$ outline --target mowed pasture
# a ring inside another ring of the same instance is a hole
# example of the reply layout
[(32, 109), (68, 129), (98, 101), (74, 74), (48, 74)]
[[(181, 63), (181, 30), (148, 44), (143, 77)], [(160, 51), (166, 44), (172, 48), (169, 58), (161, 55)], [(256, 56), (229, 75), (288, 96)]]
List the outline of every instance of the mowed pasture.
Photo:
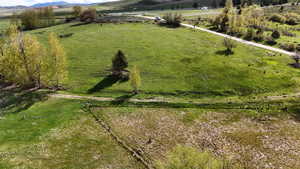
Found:
[(225, 55), (223, 44), (223, 38), (205, 33), (184, 28), (180, 28), (176, 29), (163, 27), (153, 24), (148, 23), (114, 24), (92, 24), (75, 26), (73, 23), (27, 32), (37, 36), (46, 43), (48, 33), (53, 31), (60, 35), (73, 33), (73, 36), (60, 39), (66, 50), (68, 57), (68, 61), (69, 79), (67, 83), (67, 91), (72, 93), (81, 94), (91, 94), (99, 96), (110, 96), (117, 97), (131, 92), (130, 84), (126, 82), (116, 82), (112, 81), (106, 77), (110, 74), (111, 62), (113, 57), (119, 49), (125, 53), (129, 62), (129, 69), (135, 64), (141, 71), (142, 83), (140, 97), (161, 96), (167, 97), (172, 96), (194, 98), (206, 97), (260, 94), (271, 94), (296, 91), (299, 72), (300, 71), (289, 66), (293, 61), (288, 56), (272, 53), (261, 49), (238, 44), (233, 55)]

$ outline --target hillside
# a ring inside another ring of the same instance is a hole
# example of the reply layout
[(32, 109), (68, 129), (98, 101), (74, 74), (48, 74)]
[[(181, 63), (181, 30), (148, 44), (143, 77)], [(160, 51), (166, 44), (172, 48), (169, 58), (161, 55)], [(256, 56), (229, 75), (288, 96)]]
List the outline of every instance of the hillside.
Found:
[[(97, 10), (84, 8), (74, 16), (72, 7), (58, 9), (48, 15), (42, 15), (43, 10), (49, 12), (47, 7), (41, 10), (31, 11), (30, 15), (21, 15), (37, 21), (34, 26), (24, 21), (22, 27), (10, 24), (10, 20), (0, 18), (0, 98), (0, 169), (279, 169), (300, 169), (300, 55), (278, 49), (279, 44), (271, 46), (263, 42), (274, 33), (270, 31), (253, 31), (253, 35), (263, 35), (262, 41), (243, 40), (249, 29), (246, 24), (239, 25), (243, 34), (238, 38), (226, 35), (227, 31), (217, 33), (209, 19), (225, 11), (221, 8), (204, 10), (194, 9), (174, 9), (177, 2), (167, 1), (145, 2), (137, 0), (127, 0), (93, 5)], [(284, 19), (282, 23), (271, 22), (267, 17), (261, 17), (261, 23), (278, 31), (280, 35), (275, 42), (299, 44), (300, 19), (295, 21), (295, 25), (288, 25)], [(300, 6), (291, 5), (262, 8), (258, 14), (275, 15), (287, 19), (286, 13), (293, 12), (292, 19), (296, 16)], [(248, 23), (246, 19), (259, 18), (240, 14), (238, 18)], [(165, 10), (144, 10), (144, 7), (158, 8), (174, 8)], [(294, 32), (295, 36), (285, 36), (281, 30)], [(196, 1), (183, 1), (188, 7)], [(231, 12), (237, 11), (230, 4)], [(166, 22), (157, 16), (166, 18)], [(178, 13), (183, 15), (179, 20)], [(224, 19), (226, 24), (231, 20)]]

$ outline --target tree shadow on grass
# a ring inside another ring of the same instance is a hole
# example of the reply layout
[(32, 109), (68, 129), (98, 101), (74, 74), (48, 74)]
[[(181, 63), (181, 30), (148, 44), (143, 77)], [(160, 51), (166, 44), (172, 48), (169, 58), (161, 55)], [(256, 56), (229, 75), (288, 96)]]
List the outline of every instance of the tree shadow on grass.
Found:
[(2, 116), (9, 113), (18, 113), (22, 111), (26, 110), (31, 107), (34, 103), (45, 100), (48, 98), (48, 94), (52, 93), (50, 92), (52, 91), (38, 91), (34, 89), (23, 89), (15, 87), (16, 88), (10, 88), (6, 89), (6, 88), (0, 85), (0, 116)]
[(161, 22), (157, 24), (162, 27), (163, 27), (177, 29), (175, 28), (180, 28), (181, 25), (179, 24), (168, 24), (164, 22)]
[(224, 50), (219, 50), (221, 51), (217, 51), (216, 54), (219, 55), (223, 55), (228, 56), (234, 54), (232, 51)]
[(137, 94), (131, 93), (133, 94), (129, 94), (127, 95), (121, 96), (117, 98), (113, 101), (112, 102), (113, 105), (119, 105), (129, 101), (132, 97), (136, 95)]
[(71, 27), (75, 27), (85, 25), (91, 24), (93, 22), (82, 22), (75, 24), (69, 26)]
[(100, 91), (106, 88), (110, 87), (116, 83), (120, 83), (128, 81), (128, 79), (123, 79), (118, 76), (114, 75), (109, 75), (107, 76), (101, 81), (93, 87), (94, 88), (89, 89), (87, 93), (90, 94)]

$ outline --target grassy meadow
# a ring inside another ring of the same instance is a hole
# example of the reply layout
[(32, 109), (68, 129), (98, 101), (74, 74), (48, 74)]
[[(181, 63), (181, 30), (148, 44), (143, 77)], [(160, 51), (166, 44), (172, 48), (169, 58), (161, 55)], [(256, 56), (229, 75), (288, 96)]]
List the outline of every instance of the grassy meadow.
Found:
[(67, 84), (68, 92), (79, 94), (91, 94), (99, 96), (121, 96), (132, 91), (128, 82), (114, 84), (105, 78), (110, 74), (111, 60), (119, 48), (125, 53), (129, 62), (129, 69), (134, 65), (140, 68), (142, 81), (141, 92), (140, 97), (149, 97), (153, 96), (170, 97), (174, 96), (179, 97), (196, 98), (222, 96), (261, 94), (287, 92), (296, 91), (299, 71), (287, 65), (293, 61), (288, 56), (278, 55), (273, 56), (264, 50), (238, 44), (233, 55), (226, 56), (224, 53), (225, 48), (222, 45), (223, 39), (216, 36), (183, 28), (175, 29), (162, 27), (151, 24), (104, 24), (106, 25), (93, 24), (77, 26), (71, 26), (75, 24), (67, 24), (28, 32), (37, 36), (46, 43), (48, 32), (55, 31), (58, 35), (70, 33), (74, 33), (73, 37), (63, 38), (61, 41), (66, 50), (69, 59), (68, 63), (69, 77)]
[[(112, 131), (134, 149), (144, 153), (158, 169), (159, 164), (166, 162), (174, 148), (180, 145), (193, 148), (199, 152), (210, 152), (214, 158), (223, 161), (229, 161), (240, 168), (257, 168), (266, 169), (279, 167), (284, 169), (299, 168), (300, 143), (299, 106), (298, 97), (269, 97), (278, 95), (299, 93), (300, 70), (289, 66), (294, 61), (288, 56), (237, 43), (233, 54), (227, 56), (223, 42), (223, 38), (203, 32), (184, 28), (169, 28), (146, 21), (142, 23), (130, 23), (82, 24), (75, 22), (24, 32), (36, 36), (47, 47), (49, 33), (54, 32), (58, 35), (73, 35), (59, 39), (68, 56), (68, 78), (65, 82), (65, 90), (57, 92), (66, 94), (111, 97), (114, 101), (100, 101), (69, 99), (59, 99), (48, 95), (56, 92), (45, 89), (36, 91), (24, 90), (0, 83), (0, 169), (29, 169), (33, 168), (46, 169), (94, 169), (99, 168), (108, 169), (142, 169), (147, 168), (118, 143), (92, 115), (94, 115), (107, 123)], [(129, 70), (136, 66), (140, 69), (142, 82), (139, 94), (133, 96), (130, 82), (117, 81), (109, 76), (111, 72), (112, 59), (119, 49), (125, 53), (129, 64)], [(157, 99), (157, 102), (129, 102), (125, 100), (132, 97), (143, 99)], [(8, 20), (0, 20), (0, 31), (8, 27)], [(92, 106), (91, 112), (86, 111), (86, 105)], [(190, 10), (183, 13), (193, 14), (198, 11)], [(164, 99), (172, 102), (158, 102)]]

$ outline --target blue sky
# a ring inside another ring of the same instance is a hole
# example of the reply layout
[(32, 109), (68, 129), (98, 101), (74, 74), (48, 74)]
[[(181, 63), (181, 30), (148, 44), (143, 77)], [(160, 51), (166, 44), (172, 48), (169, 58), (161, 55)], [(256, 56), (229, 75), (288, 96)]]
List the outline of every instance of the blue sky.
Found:
[(113, 1), (111, 0), (0, 0), (0, 6), (6, 6), (23, 5), (27, 5), (27, 6), (38, 3), (50, 2), (61, 1), (69, 2), (74, 3), (91, 3), (100, 2)]

